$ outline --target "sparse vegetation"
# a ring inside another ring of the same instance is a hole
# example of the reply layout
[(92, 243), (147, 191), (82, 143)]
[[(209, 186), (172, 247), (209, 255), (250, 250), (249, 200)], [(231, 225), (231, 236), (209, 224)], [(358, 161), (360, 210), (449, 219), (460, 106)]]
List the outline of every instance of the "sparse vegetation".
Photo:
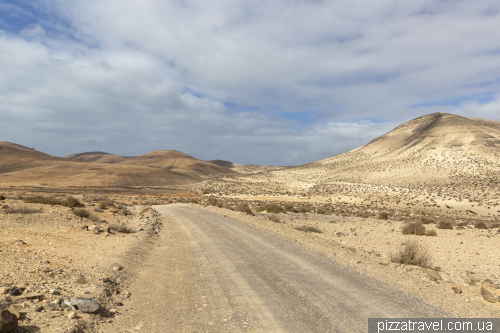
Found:
[(386, 212), (380, 212), (378, 216), (379, 219), (386, 220), (389, 218), (389, 214)]
[(4, 209), (3, 211), (7, 214), (24, 214), (41, 213), (41, 211), (42, 210), (33, 208), (25, 207), (19, 207), (17, 208), (12, 208)]
[(281, 221), (278, 215), (276, 214), (270, 214), (268, 217), (269, 220), (276, 223), (281, 223)]
[(29, 203), (47, 204), (52, 205), (60, 205), (61, 203), (61, 201), (56, 199), (52, 197), (37, 196), (34, 196), (30, 197), (25, 197), (27, 198), (20, 197), (24, 202)]
[(452, 222), (448, 220), (440, 220), (438, 224), (437, 223), (437, 228), (442, 229), (448, 229), (452, 230), (453, 228), (453, 222)]
[(82, 207), (84, 206), (80, 201), (75, 198), (71, 196), (62, 201), (61, 204), (63, 206), (73, 208)]
[(489, 229), (487, 224), (485, 222), (481, 221), (476, 221), (478, 222), (474, 223), (474, 227), (477, 229)]
[(434, 219), (427, 217), (423, 217), (420, 219), (422, 224), (434, 224), (436, 223)]
[(327, 212), (326, 210), (322, 208), (318, 208), (316, 211), (317, 214), (321, 214), (323, 215), (327, 213)]
[(107, 209), (109, 207), (113, 206), (114, 203), (113, 202), (111, 199), (104, 199), (106, 200), (102, 200), (99, 204), (99, 208), (103, 209)]
[(119, 224), (115, 223), (110, 225), (109, 226), (110, 229), (116, 231), (114, 232), (125, 233), (132, 233), (132, 229), (131, 228), (126, 226), (122, 224)]
[(427, 230), (425, 233), (426, 236), (437, 236), (437, 234), (436, 230), (432, 229), (433, 230)]
[(151, 208), (151, 206), (147, 206), (149, 207), (146, 207), (141, 210), (141, 214), (144, 214), (148, 212)]
[(403, 226), (402, 230), (402, 234), (405, 235), (425, 235), (426, 233), (426, 229), (424, 225), (422, 223), (418, 222), (411, 222), (413, 223), (408, 223)]
[(99, 219), (99, 217), (89, 212), (88, 210), (79, 208), (81, 209), (77, 209), (73, 210), (73, 214), (79, 217), (88, 219), (94, 222), (97, 222)]
[(416, 239), (412, 238), (407, 241), (399, 252), (391, 255), (390, 261), (397, 263), (410, 265), (414, 265), (426, 268), (431, 267), (431, 256), (427, 249)]
[(322, 230), (316, 227), (312, 226), (307, 226), (303, 225), (305, 226), (296, 227), (295, 229), (299, 231), (307, 232), (322, 233)]
[(239, 211), (247, 213), (249, 215), (254, 215), (254, 214), (249, 205), (247, 202), (243, 202), (239, 204), (237, 208)]
[(281, 206), (276, 204), (269, 204), (261, 206), (260, 206), (257, 211), (259, 212), (263, 211), (267, 211), (269, 213), (276, 213), (274, 214), (282, 213), (286, 213), (285, 209)]

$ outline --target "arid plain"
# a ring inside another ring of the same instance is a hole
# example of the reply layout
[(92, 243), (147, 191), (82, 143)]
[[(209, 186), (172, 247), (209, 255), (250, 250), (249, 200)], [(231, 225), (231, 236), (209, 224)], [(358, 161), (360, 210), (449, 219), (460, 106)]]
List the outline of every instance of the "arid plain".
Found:
[[(160, 205), (201, 206), (205, 209), (238, 219), (329, 257), (441, 308), (458, 317), (500, 317), (500, 303), (487, 301), (481, 291), (481, 285), (487, 279), (500, 284), (500, 258), (498, 254), (500, 218), (500, 122), (436, 113), (417, 118), (357, 149), (327, 159), (296, 167), (240, 165), (218, 160), (202, 161), (178, 151), (156, 151), (137, 157), (123, 157), (101, 152), (82, 153), (60, 158), (8, 142), (0, 142), (0, 246), (2, 261), (0, 271), (0, 308), (14, 307), (20, 314), (18, 332), (99, 332), (125, 314), (119, 304), (127, 304), (129, 297), (127, 289), (159, 234), (168, 233), (154, 207)], [(94, 297), (104, 308), (97, 314), (76, 313), (76, 319), (68, 319), (68, 311), (52, 311), (40, 306), (72, 297), (85, 295)], [(419, 266), (397, 261), (398, 252), (415, 239), (429, 260)], [(121, 265), (125, 270), (112, 270)], [(28, 298), (31, 293), (40, 296)]]

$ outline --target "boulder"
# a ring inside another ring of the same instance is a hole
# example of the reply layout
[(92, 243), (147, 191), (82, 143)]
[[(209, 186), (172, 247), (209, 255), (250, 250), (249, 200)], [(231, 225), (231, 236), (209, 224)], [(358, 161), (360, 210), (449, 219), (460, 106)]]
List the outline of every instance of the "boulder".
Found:
[(100, 305), (92, 299), (91, 298), (73, 297), (70, 302), (71, 305), (75, 307), (82, 312), (87, 313), (93, 313), (97, 312), (100, 308)]
[(70, 301), (66, 300), (63, 300), (60, 305), (62, 309), (68, 309), (72, 311), (76, 311), (77, 309), (75, 307), (71, 305)]
[(15, 309), (13, 305), (10, 305), (9, 309), (7, 310), (10, 312), (15, 315), (18, 320), (21, 319), (21, 314)]
[(498, 299), (496, 295), (496, 290), (499, 289), (497, 285), (487, 279), (488, 280), (484, 280), (481, 286), (481, 293), (484, 299), (489, 302), (494, 303), (498, 302)]
[(0, 314), (0, 333), (11, 333), (15, 331), (17, 329), (18, 325), (18, 320), (15, 314), (13, 314), (9, 311), (7, 310), (3, 310)]

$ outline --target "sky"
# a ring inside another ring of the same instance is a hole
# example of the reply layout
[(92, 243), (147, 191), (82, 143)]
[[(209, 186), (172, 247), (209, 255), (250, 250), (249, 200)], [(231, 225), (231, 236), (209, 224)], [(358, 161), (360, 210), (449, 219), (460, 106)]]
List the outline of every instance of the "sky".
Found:
[(254, 0), (71, 0), (0, 0), (0, 140), (25, 145), (55, 156), (61, 156), (90, 151), (102, 151), (124, 156), (137, 156), (156, 150), (178, 150), (203, 160), (221, 159), (243, 164), (300, 165), (336, 155), (361, 146), (408, 120), (433, 112), (446, 112), (469, 117), (500, 120), (500, 1), (420, 0), (405, 1), (383, 0), (308, 0)]

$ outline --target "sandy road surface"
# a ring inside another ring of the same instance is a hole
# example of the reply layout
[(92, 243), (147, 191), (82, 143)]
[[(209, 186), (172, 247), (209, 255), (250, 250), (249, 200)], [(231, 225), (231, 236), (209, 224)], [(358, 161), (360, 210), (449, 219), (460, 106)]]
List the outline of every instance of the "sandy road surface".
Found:
[(435, 317), (448, 316), (442, 311), (404, 294), (374, 280), (363, 276), (330, 259), (307, 251), (276, 236), (270, 235), (241, 221), (199, 208), (170, 205), (157, 207), (164, 217), (164, 227), (156, 247), (137, 273), (136, 278), (129, 290), (132, 294), (130, 301), (118, 309), (122, 313), (104, 332), (366, 332), (368, 317)]

